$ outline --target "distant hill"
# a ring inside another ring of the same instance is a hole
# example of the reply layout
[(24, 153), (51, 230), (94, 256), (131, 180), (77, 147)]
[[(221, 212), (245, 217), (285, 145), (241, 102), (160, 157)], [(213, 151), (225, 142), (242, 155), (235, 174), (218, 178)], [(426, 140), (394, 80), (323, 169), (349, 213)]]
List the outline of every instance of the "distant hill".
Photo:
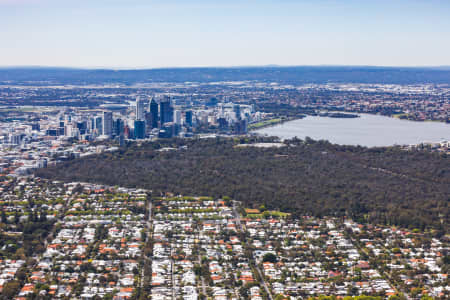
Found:
[[(435, 153), (418, 152), (408, 152), (395, 148), (370, 148), (333, 145), (327, 142), (291, 140), (289, 147), (275, 148), (235, 147), (240, 139), (212, 139), (159, 141), (138, 146), (134, 145), (115, 153), (107, 153), (67, 162), (50, 168), (38, 170), (37, 175), (57, 180), (72, 181), (87, 181), (115, 185), (147, 188), (159, 192), (172, 192), (188, 195), (230, 196), (243, 202), (249, 207), (264, 204), (269, 208), (300, 214), (350, 216), (362, 221), (401, 225), (406, 227), (423, 228), (430, 226), (448, 228), (450, 184), (450, 167), (449, 158)], [(188, 150), (158, 151), (162, 147), (178, 147), (186, 145)]]
[(275, 82), (287, 84), (318, 83), (326, 83), (330, 82), (341, 83), (371, 83), (394, 84), (416, 84), (421, 83), (450, 84), (450, 68), (446, 67), (415, 68), (395, 67), (336, 66), (303, 66), (293, 67), (266, 66), (262, 67), (198, 68), (169, 68), (138, 70), (85, 69), (37, 67), (0, 68), (0, 83), (10, 82), (18, 84), (93, 84), (116, 83), (130, 84), (148, 82), (184, 82), (188, 81), (197, 82), (232, 81), (254, 80), (266, 82)]

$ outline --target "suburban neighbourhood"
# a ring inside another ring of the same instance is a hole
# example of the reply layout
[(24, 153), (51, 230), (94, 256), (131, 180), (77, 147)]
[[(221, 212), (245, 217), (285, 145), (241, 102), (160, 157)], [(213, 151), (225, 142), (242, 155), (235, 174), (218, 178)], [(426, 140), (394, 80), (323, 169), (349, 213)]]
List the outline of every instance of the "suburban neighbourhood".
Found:
[(348, 296), (364, 295), (392, 299), (448, 298), (450, 294), (448, 240), (444, 234), (384, 226), (361, 224), (349, 219), (306, 216), (294, 218), (287, 213), (266, 210), (264, 206), (253, 208), (242, 207), (240, 203), (225, 196), (220, 198), (174, 195), (170, 193), (156, 195), (147, 190), (80, 183), (51, 182), (43, 179), (30, 177), (4, 178), (1, 191), (2, 214), (0, 256), (0, 287), (3, 296), (12, 299), (267, 299), (306, 299), (323, 295)]

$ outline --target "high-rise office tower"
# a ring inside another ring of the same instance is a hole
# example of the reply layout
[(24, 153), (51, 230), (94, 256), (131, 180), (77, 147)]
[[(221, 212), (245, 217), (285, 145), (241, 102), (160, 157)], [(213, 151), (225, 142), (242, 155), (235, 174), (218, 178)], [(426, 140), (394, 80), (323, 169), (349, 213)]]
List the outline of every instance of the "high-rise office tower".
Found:
[(162, 125), (169, 122), (173, 122), (173, 109), (171, 105), (170, 98), (167, 98), (160, 102), (160, 112), (161, 128), (162, 126)]
[(224, 130), (228, 129), (228, 121), (223, 117), (221, 117), (217, 119), (217, 123), (219, 124), (219, 129)]
[(60, 121), (59, 124), (59, 135), (64, 135), (65, 133), (65, 125), (64, 121)]
[(150, 105), (151, 123), (151, 127), (153, 128), (157, 128), (158, 126), (158, 106), (157, 102), (153, 99), (152, 98)]
[(241, 113), (240, 106), (239, 104), (235, 104), (233, 107), (234, 113), (235, 111), (236, 118), (237, 120), (241, 120)]
[(135, 120), (134, 123), (134, 137), (137, 139), (144, 139), (145, 137), (145, 121), (137, 120)]
[(102, 123), (103, 125), (102, 117), (96, 117), (95, 120), (95, 129), (97, 130), (97, 134), (100, 135), (104, 134), (103, 133), (103, 127)]
[(123, 135), (124, 131), (124, 123), (122, 119), (118, 118), (113, 123), (113, 132), (115, 136), (119, 136)]
[(234, 130), (233, 130), (235, 134), (246, 134), (248, 130), (247, 127), (247, 121), (244, 119), (239, 121), (235, 123), (234, 124)]
[(175, 110), (173, 116), (173, 122), (178, 125), (181, 125), (181, 111), (179, 110)]
[(144, 101), (140, 99), (139, 95), (136, 100), (136, 120), (140, 120), (141, 121), (145, 120), (145, 112)]
[(112, 112), (110, 112), (104, 111), (103, 114), (103, 135), (110, 137), (112, 136), (113, 123)]
[(80, 122), (76, 122), (76, 126), (78, 129), (80, 133), (81, 134), (85, 134), (87, 130), (87, 123), (86, 121), (82, 121)]
[(89, 121), (89, 132), (91, 133), (95, 130), (96, 126), (95, 125), (95, 118), (90, 118)]
[(192, 121), (193, 117), (192, 119), (193, 114), (191, 110), (185, 112), (185, 121), (186, 125), (190, 126), (191, 128), (192, 126), (193, 121), (192, 123)]

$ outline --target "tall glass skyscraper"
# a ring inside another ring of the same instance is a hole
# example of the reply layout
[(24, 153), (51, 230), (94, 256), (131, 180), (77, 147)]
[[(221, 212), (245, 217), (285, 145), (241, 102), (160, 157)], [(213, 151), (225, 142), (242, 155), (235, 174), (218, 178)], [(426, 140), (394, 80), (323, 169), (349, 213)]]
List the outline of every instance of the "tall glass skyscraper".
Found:
[(141, 121), (145, 120), (145, 112), (144, 101), (140, 99), (139, 95), (136, 100), (136, 120), (140, 120)]
[(144, 139), (145, 137), (145, 121), (137, 120), (135, 120), (134, 123), (134, 135), (136, 139)]
[(103, 121), (102, 125), (103, 129), (103, 135), (110, 137), (112, 136), (113, 128), (113, 119), (112, 112), (103, 111)]
[(157, 128), (158, 126), (158, 106), (157, 102), (153, 99), (152, 98), (150, 105), (151, 123), (151, 127), (153, 128)]
[(161, 128), (162, 126), (162, 125), (169, 122), (173, 122), (173, 109), (171, 105), (170, 98), (167, 98), (160, 102), (160, 110)]

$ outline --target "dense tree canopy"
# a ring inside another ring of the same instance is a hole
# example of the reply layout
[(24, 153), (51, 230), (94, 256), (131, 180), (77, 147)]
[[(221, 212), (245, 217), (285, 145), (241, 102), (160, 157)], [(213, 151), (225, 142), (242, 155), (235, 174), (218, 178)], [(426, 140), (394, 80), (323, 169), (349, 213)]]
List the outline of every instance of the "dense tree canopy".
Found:
[[(447, 230), (450, 188), (450, 166), (448, 157), (440, 154), (415, 151), (405, 151), (398, 148), (371, 148), (334, 145), (324, 141), (303, 140), (296, 139), (284, 142), (289, 146), (278, 148), (235, 147), (241, 143), (261, 142), (262, 138), (216, 138), (187, 140), (176, 139), (131, 146), (114, 153), (106, 153), (60, 164), (55, 167), (39, 170), (37, 174), (44, 177), (67, 181), (86, 181), (151, 189), (155, 192), (173, 192), (188, 195), (229, 196), (249, 206), (258, 207), (263, 204), (269, 209), (278, 209), (299, 215), (304, 214), (350, 216), (362, 222), (367, 221), (421, 228), (432, 226)], [(158, 151), (164, 147), (173, 147), (179, 150)]]

